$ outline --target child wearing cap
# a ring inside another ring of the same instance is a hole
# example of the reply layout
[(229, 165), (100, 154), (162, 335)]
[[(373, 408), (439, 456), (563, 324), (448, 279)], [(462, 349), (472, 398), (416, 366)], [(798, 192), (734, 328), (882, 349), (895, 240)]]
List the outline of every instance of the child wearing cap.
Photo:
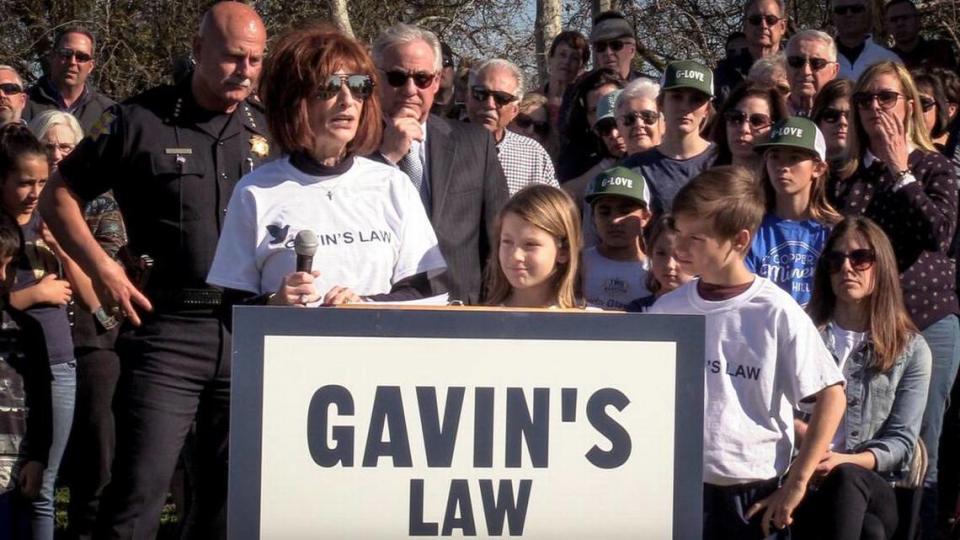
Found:
[(599, 237), (599, 244), (583, 250), (583, 293), (588, 304), (602, 309), (623, 310), (632, 300), (650, 294), (645, 284), (649, 267), (644, 244), (644, 229), (651, 219), (648, 203), (649, 198), (647, 185), (643, 177), (632, 170), (622, 167), (617, 167), (600, 173), (590, 185), (585, 199), (592, 212), (592, 221)]
[(816, 264), (831, 229), (841, 218), (827, 200), (826, 186), (828, 175), (825, 139), (815, 124), (806, 118), (792, 117), (776, 123), (772, 130), (768, 142), (756, 145), (754, 150), (763, 154), (761, 180), (767, 199), (767, 212), (758, 230), (746, 260), (747, 269), (771, 280), (792, 296), (803, 307), (810, 301)]
[[(676, 256), (686, 272), (700, 277), (661, 297), (650, 309), (651, 313), (705, 315), (705, 361), (703, 457), (704, 500), (703, 513), (705, 539), (777, 538), (784, 534), (816, 468), (840, 422), (845, 406), (843, 376), (807, 314), (781, 289), (766, 278), (752, 274), (743, 262), (765, 211), (765, 195), (754, 175), (742, 167), (722, 166), (701, 173), (677, 193), (673, 206), (677, 243)], [(794, 409), (801, 400), (816, 400), (811, 421), (794, 460)]]
[(677, 191), (698, 173), (712, 166), (717, 156), (717, 146), (703, 138), (700, 134), (713, 112), (711, 99), (714, 95), (712, 70), (701, 64), (693, 61), (679, 61), (668, 64), (661, 82), (662, 90), (656, 100), (663, 114), (665, 126), (661, 142), (657, 147), (627, 158), (622, 164), (639, 172), (650, 184), (652, 200), (652, 211), (658, 215), (668, 210)]

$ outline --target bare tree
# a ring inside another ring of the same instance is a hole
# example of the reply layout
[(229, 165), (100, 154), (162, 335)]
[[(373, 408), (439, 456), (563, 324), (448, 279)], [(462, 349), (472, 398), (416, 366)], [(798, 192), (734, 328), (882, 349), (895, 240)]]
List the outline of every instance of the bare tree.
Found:
[(537, 0), (537, 16), (535, 28), (535, 34), (537, 69), (540, 80), (547, 80), (547, 56), (549, 45), (562, 30), (561, 7), (561, 0)]

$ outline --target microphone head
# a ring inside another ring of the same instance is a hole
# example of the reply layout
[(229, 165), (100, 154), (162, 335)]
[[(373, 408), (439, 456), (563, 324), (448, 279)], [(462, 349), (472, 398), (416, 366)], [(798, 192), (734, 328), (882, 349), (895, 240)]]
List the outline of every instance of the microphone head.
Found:
[(296, 234), (294, 246), (295, 252), (298, 256), (314, 256), (319, 243), (317, 237), (313, 231), (309, 230), (301, 230)]

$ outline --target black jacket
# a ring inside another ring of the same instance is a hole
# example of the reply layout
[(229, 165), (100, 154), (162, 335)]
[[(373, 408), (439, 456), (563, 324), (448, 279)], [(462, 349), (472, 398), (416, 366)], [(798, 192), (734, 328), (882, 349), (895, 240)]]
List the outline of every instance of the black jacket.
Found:
[(22, 114), (23, 119), (29, 122), (34, 117), (48, 110), (58, 110), (71, 113), (77, 118), (85, 134), (89, 133), (92, 127), (107, 109), (116, 102), (93, 89), (88, 83), (85, 87), (84, 92), (70, 110), (64, 108), (60, 97), (48, 77), (44, 76), (28, 91), (28, 102)]

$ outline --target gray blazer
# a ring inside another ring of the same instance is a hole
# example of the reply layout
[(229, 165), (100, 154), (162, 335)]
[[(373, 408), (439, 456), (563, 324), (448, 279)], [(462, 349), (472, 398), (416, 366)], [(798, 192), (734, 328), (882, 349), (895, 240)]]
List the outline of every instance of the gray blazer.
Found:
[(439, 241), (439, 246), (447, 264), (446, 283), (451, 298), (476, 305), (481, 299), (483, 269), (489, 255), (496, 217), (508, 198), (506, 179), (498, 159), (494, 139), (488, 131), (478, 126), (446, 119), (431, 114), (427, 122), (427, 139), (426, 158), (431, 197), (430, 219)]

